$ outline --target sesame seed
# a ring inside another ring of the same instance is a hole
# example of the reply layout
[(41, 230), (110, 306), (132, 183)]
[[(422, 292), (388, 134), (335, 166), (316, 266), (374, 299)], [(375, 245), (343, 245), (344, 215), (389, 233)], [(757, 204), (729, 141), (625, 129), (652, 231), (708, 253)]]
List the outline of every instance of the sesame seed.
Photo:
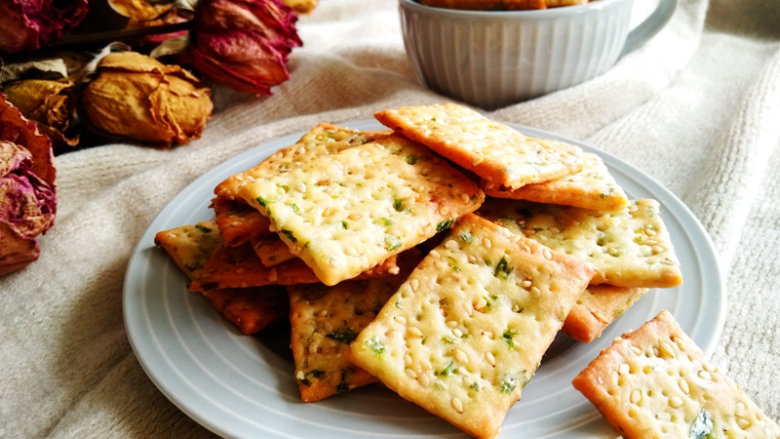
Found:
[(468, 357), (462, 350), (455, 348), (452, 352), (454, 357), (456, 361), (463, 364), (467, 364), (468, 362)]
[(533, 284), (530, 280), (524, 280), (521, 284), (522, 287), (526, 289), (530, 288)]
[(618, 370), (619, 374), (624, 375), (625, 375), (629, 374), (630, 368), (628, 364), (626, 363), (622, 363), (618, 368)]
[(407, 321), (405, 317), (399, 315), (395, 315), (397, 316), (394, 316), (394, 320), (398, 323), (402, 324), (403, 325), (407, 323)]
[(447, 326), (451, 328), (453, 328), (457, 326), (459, 324), (454, 320), (448, 320), (446, 323)]
[(737, 416), (737, 424), (740, 428), (744, 430), (748, 429), (751, 425), (751, 423), (747, 418)]
[(407, 330), (407, 334), (412, 335), (410, 336), (415, 337), (419, 338), (423, 335), (419, 328), (415, 327), (409, 327)]
[(417, 291), (417, 290), (419, 286), (419, 280), (415, 278), (410, 281), (410, 284), (412, 291)]
[(669, 404), (672, 408), (676, 408), (680, 407), (683, 403), (683, 401), (680, 397), (674, 396), (669, 399)]
[(495, 358), (491, 352), (486, 352), (485, 354), (485, 358), (489, 364), (493, 367), (496, 365)]
[(490, 249), (492, 246), (492, 241), (488, 238), (486, 237), (482, 239), (482, 243), (485, 248)]
[(689, 387), (687, 380), (683, 379), (681, 379), (678, 381), (678, 385), (683, 392), (683, 393), (688, 394), (690, 390)]
[(451, 404), (454, 409), (459, 413), (463, 413), (463, 406), (461, 401), (457, 397), (453, 397), (451, 401)]
[(420, 361), (420, 366), (424, 371), (430, 370), (433, 368), (431, 364), (427, 359), (424, 359)]
[(641, 400), (642, 396), (641, 391), (637, 389), (635, 389), (631, 392), (630, 399), (631, 403), (636, 404)]
[(460, 337), (464, 334), (463, 333), (460, 329), (456, 328), (453, 330), (453, 334), (458, 337)]
[(417, 377), (417, 373), (413, 370), (409, 368), (406, 368), (405, 371), (406, 374), (410, 377), (414, 379), (418, 378)]
[(433, 257), (434, 258), (440, 258), (441, 256), (439, 252), (435, 249), (434, 249), (429, 252), (429, 256)]
[(422, 374), (417, 377), (419, 383), (422, 385), (427, 387), (430, 383), (430, 379), (428, 375), (426, 374)]
[(412, 358), (408, 353), (404, 355), (404, 363), (406, 366), (410, 366), (412, 363)]
[(450, 249), (456, 249), (458, 246), (457, 242), (455, 240), (451, 239), (449, 239), (445, 244), (445, 248)]
[(483, 308), (487, 306), (487, 302), (484, 298), (480, 298), (474, 305), (474, 308), (478, 310)]
[(348, 216), (348, 219), (353, 220), (358, 220), (362, 218), (362, 215), (358, 213), (353, 213)]
[(639, 347), (632, 345), (631, 344), (630, 349), (635, 355), (640, 356), (642, 353), (641, 349)]

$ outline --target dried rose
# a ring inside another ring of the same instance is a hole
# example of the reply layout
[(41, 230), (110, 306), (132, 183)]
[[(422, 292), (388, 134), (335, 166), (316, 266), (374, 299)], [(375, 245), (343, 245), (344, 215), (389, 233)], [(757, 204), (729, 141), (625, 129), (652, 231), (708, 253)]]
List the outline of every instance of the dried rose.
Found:
[(70, 80), (58, 80), (27, 79), (13, 82), (4, 87), (4, 92), (8, 101), (15, 105), (25, 117), (37, 122), (39, 130), (51, 138), (55, 146), (63, 145), (72, 147), (78, 145), (78, 136), (68, 137), (66, 133), (70, 127), (73, 120), (75, 105), (74, 90), (75, 86)]
[(32, 155), (24, 148), (8, 141), (0, 141), (0, 276), (24, 267), (39, 258), (40, 250), (36, 237), (50, 228), (54, 220), (56, 205), (56, 199), (52, 188), (32, 172)]
[(216, 82), (242, 92), (270, 95), (272, 86), (282, 83), (289, 78), (289, 72), (285, 64), (292, 49), (302, 45), (295, 26), (298, 17), (289, 6), (279, 0), (201, 0), (196, 10), (196, 21), (190, 50), (194, 67)]
[(10, 141), (0, 141), (0, 222), (9, 226), (25, 238), (33, 238), (47, 231), (53, 224), (56, 211), (56, 199), (53, 189), (44, 181), (32, 172), (33, 156), (24, 148)]
[(55, 171), (52, 162), (51, 143), (47, 137), (38, 133), (35, 124), (25, 119), (18, 110), (6, 101), (4, 96), (0, 93), (0, 275), (6, 274), (24, 267), (39, 257), (40, 247), (35, 238), (49, 229), (53, 224), (55, 218), (57, 203), (54, 186)]
[(81, 107), (90, 125), (106, 134), (167, 147), (173, 144), (183, 144), (200, 137), (213, 108), (209, 88), (201, 87), (196, 77), (176, 65), (165, 65), (150, 57), (134, 52), (120, 52), (107, 55), (98, 62), (96, 77), (89, 82), (82, 94)]
[(89, 10), (88, 0), (74, 0), (65, 2), (54, 0), (5, 0), (0, 2), (0, 54), (12, 54), (35, 50), (44, 47), (59, 38), (66, 32), (72, 29), (85, 18)]
[(23, 147), (32, 154), (32, 164), (31, 171), (55, 189), (55, 181), (56, 173), (52, 148), (52, 143), (49, 137), (40, 133), (35, 123), (25, 118), (17, 108), (7, 101), (4, 95), (0, 92), (0, 140), (9, 141)]

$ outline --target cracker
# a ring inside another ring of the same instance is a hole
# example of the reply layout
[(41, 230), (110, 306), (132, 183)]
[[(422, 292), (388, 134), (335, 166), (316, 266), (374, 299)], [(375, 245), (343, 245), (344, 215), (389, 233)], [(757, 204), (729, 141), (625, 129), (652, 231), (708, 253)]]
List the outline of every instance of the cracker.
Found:
[(561, 142), (528, 137), (506, 125), (488, 119), (472, 109), (456, 104), (447, 103), (425, 106), (410, 106), (381, 111), (374, 115), (380, 122), (409, 138), (423, 144), (462, 167), (473, 172), (485, 180), (488, 187), (503, 187), (511, 190), (527, 184), (550, 180), (579, 171), (582, 167), (581, 150), (571, 145), (565, 145)]
[(216, 216), (216, 222), (222, 234), (225, 244), (232, 247), (239, 246), (259, 237), (273, 235), (270, 231), (270, 221), (258, 211), (241, 200), (231, 200), (220, 197), (215, 197), (212, 201), (211, 206), (215, 212)]
[(284, 173), (268, 178), (245, 182), (241, 189), (241, 196), (270, 219), (273, 227), (290, 248), (292, 253), (309, 265), (323, 283), (330, 285), (349, 279), (391, 256), (419, 244), (452, 224), (458, 218), (478, 208), (485, 196), (474, 182), (423, 147), (395, 133), (372, 142), (292, 166)]
[(575, 256), (591, 264), (596, 270), (592, 283), (627, 287), (660, 288), (678, 286), (682, 281), (682, 274), (669, 234), (661, 216), (658, 201), (650, 199), (631, 200), (625, 208), (612, 212), (602, 212), (565, 206), (557, 206), (520, 201), (490, 199), (478, 213), (483, 216), (499, 223), (516, 232), (538, 241), (554, 250)]
[(292, 254), (286, 244), (278, 238), (279, 237), (275, 235), (270, 237), (261, 237), (253, 239), (251, 242), (253, 249), (263, 265), (267, 267), (272, 267), (295, 258), (295, 255)]
[(239, 192), (241, 185), (248, 180), (262, 179), (285, 173), (289, 167), (300, 162), (331, 154), (369, 142), (388, 133), (379, 131), (368, 131), (362, 132), (326, 123), (320, 123), (305, 134), (293, 145), (278, 151), (270, 156), (254, 167), (231, 176), (216, 186), (214, 192), (219, 197), (229, 199), (240, 199)]
[(203, 289), (197, 281), (204, 267), (216, 250), (222, 246), (220, 231), (215, 221), (204, 221), (193, 225), (185, 225), (156, 233), (154, 241), (157, 246), (165, 250), (166, 252), (192, 283), (190, 288), (201, 292), (223, 316), (236, 325), (243, 334), (254, 334), (269, 324), (287, 317), (288, 302), (285, 290), (273, 287), (259, 288), (243, 288), (225, 289), (215, 288)]
[(728, 437), (777, 439), (780, 435), (780, 427), (770, 418), (766, 416), (735, 382), (706, 360), (704, 353), (682, 330), (669, 312), (661, 311), (659, 315), (636, 330), (615, 339), (611, 346), (601, 352), (573, 381), (573, 385), (597, 407), (605, 417), (626, 439), (659, 437), (682, 438), (715, 438)]
[(214, 221), (205, 221), (192, 225), (186, 225), (155, 233), (154, 244), (163, 249), (177, 266), (186, 276), (191, 281), (199, 277), (202, 267), (222, 242), (219, 229)]
[(562, 330), (573, 338), (584, 343), (588, 343), (599, 337), (605, 328), (621, 315), (637, 300), (647, 292), (647, 288), (630, 288), (605, 285), (590, 285), (579, 298), (567, 317)]
[(270, 324), (287, 318), (289, 308), (287, 295), (284, 289), (280, 287), (269, 286), (258, 288), (240, 288), (208, 290), (201, 292), (223, 316), (237, 327), (241, 333), (248, 335), (254, 334), (260, 331)]
[[(202, 292), (211, 289), (215, 289), (256, 287), (270, 285), (291, 285), (315, 283), (320, 282), (312, 270), (299, 259), (295, 258), (272, 267), (266, 267), (257, 256), (250, 244), (245, 244), (238, 247), (219, 246), (204, 265), (198, 278), (190, 284), (190, 290)], [(391, 256), (377, 265), (359, 274), (356, 278), (370, 278), (392, 276), (398, 273), (398, 269), (395, 256)]]
[(612, 211), (624, 208), (628, 201), (625, 193), (612, 176), (604, 163), (597, 155), (590, 153), (582, 153), (583, 167), (580, 171), (569, 175), (545, 182), (526, 185), (514, 190), (504, 190), (483, 185), (483, 189), (488, 196), (503, 198), (532, 201), (542, 203), (567, 205), (589, 209), (605, 211)]
[(496, 436), (508, 410), (521, 397), (521, 390), (531, 377), (576, 300), (588, 283), (593, 272), (586, 264), (542, 246), (475, 215), (468, 215), (459, 221), (442, 244), (430, 252), (382, 309), (376, 319), (360, 333), (349, 349), (352, 360), (399, 394), (474, 436), (487, 439)]
[(349, 361), (346, 355), (350, 344), (361, 330), (371, 322), (390, 296), (394, 294), (414, 266), (420, 259), (419, 252), (413, 249), (399, 256), (404, 267), (399, 275), (391, 278), (354, 281), (346, 281), (331, 287), (320, 284), (288, 287), (290, 303), (291, 345), (295, 364), (295, 375), (303, 402), (314, 402), (375, 382), (375, 378)]

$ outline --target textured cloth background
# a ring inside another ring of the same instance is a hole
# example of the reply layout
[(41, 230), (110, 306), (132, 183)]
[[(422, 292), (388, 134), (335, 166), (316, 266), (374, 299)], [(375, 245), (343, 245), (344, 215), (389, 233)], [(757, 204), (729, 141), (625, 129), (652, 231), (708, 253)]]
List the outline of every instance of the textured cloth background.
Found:
[[(317, 123), (367, 119), (378, 109), (400, 105), (439, 102), (446, 99), (421, 87), (413, 76), (402, 45), (395, 1), (385, 0), (323, 0), (313, 14), (298, 21), (305, 47), (295, 50), (291, 59), (292, 79), (274, 90), (273, 97), (252, 97), (215, 89), (218, 110), (201, 140), (167, 152), (118, 143), (57, 157), (59, 212), (55, 226), (41, 240), (42, 258), (25, 270), (0, 278), (0, 438), (116, 437), (208, 437), (212, 435), (174, 407), (147, 378), (132, 353), (122, 322), (122, 281), (130, 253), (154, 215), (190, 181), (221, 162), (264, 141), (309, 128)], [(585, 141), (634, 165), (663, 183), (684, 201), (706, 227), (717, 249), (728, 288), (728, 316), (713, 358), (776, 421), (780, 415), (780, 300), (780, 109), (780, 11), (775, 0), (681, 0), (669, 25), (645, 46), (622, 59), (612, 70), (592, 81), (555, 94), (495, 111), (490, 116), (555, 132)]]

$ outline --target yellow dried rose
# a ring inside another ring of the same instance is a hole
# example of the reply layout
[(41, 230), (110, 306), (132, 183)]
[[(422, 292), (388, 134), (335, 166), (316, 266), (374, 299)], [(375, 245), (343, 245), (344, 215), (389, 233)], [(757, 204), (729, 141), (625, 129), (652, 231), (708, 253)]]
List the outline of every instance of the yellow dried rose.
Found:
[(107, 55), (98, 62), (96, 75), (85, 88), (82, 94), (81, 108), (90, 126), (106, 134), (167, 147), (176, 144), (185, 144), (200, 137), (213, 108), (209, 88), (201, 87), (197, 78), (177, 65), (165, 65), (154, 59), (136, 52), (120, 52)]
[(65, 132), (70, 128), (75, 107), (74, 90), (75, 86), (70, 80), (58, 80), (24, 79), (7, 84), (3, 90), (8, 101), (15, 105), (25, 117), (38, 123), (39, 130), (50, 137), (55, 145), (77, 146), (78, 142), (78, 136), (68, 137)]

